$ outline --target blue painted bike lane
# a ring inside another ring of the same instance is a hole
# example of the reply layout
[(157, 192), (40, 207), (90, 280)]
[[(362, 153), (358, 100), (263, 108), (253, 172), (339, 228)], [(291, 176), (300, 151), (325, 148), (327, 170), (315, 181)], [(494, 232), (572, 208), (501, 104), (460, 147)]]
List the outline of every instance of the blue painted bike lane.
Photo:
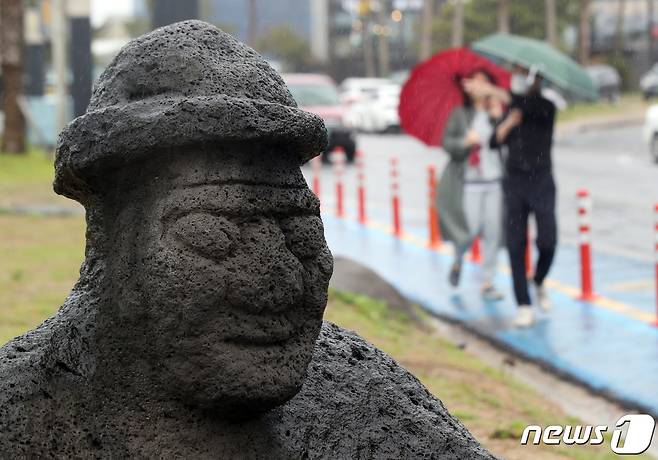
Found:
[[(507, 295), (503, 302), (483, 302), (479, 294), (478, 283), (479, 265), (465, 263), (460, 289), (448, 286), (447, 277), (452, 258), (447, 251), (434, 251), (425, 247), (422, 230), (413, 228), (401, 239), (394, 238), (383, 226), (373, 225), (363, 226), (351, 220), (342, 220), (325, 213), (323, 217), (326, 238), (334, 255), (348, 257), (374, 270), (412, 301), (438, 316), (458, 323), (505, 348), (604, 394), (653, 414), (658, 414), (658, 328), (653, 325), (655, 299), (651, 285), (634, 290), (632, 284), (652, 279), (652, 265), (620, 257), (596, 253), (593, 261), (598, 298), (592, 303), (577, 301), (578, 270), (577, 247), (561, 245), (547, 285), (553, 302), (553, 309), (548, 313), (538, 312), (537, 322), (531, 328), (517, 329), (512, 326), (515, 311), (510, 278), (505, 266), (499, 272), (495, 283)], [(501, 250), (500, 261), (505, 262), (506, 257)]]

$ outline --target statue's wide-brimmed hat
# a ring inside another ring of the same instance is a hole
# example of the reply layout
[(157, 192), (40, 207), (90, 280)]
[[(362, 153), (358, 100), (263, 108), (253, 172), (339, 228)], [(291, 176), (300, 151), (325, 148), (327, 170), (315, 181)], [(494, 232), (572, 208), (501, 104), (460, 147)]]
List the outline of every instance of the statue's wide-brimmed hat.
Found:
[(279, 75), (255, 51), (208, 23), (192, 20), (166, 26), (132, 41), (121, 50), (96, 83), (87, 112), (70, 123), (60, 135), (55, 163), (56, 171), (54, 186), (56, 192), (77, 199), (84, 195), (90, 177), (135, 161), (146, 159), (151, 154), (191, 145), (227, 141), (251, 141), (275, 145), (297, 155), (301, 164), (323, 151), (327, 143), (327, 133), (322, 119), (299, 108)]

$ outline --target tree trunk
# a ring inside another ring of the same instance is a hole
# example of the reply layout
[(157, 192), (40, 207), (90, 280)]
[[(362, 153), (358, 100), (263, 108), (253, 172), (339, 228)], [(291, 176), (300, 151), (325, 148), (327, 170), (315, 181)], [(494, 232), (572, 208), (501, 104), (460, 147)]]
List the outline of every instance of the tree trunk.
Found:
[(590, 32), (590, 0), (580, 0), (579, 24), (578, 59), (581, 65), (588, 65), (590, 58), (590, 39), (591, 41)]
[(453, 16), (452, 35), (452, 47), (458, 47), (463, 46), (464, 40), (464, 9), (463, 0), (453, 0), (454, 10)]
[(378, 47), (379, 69), (380, 77), (388, 77), (390, 70), (390, 64), (389, 41), (388, 43), (389, 35), (389, 28), (386, 24), (388, 19), (389, 9), (385, 6), (385, 2), (380, 2), (380, 8), (378, 14), (378, 21), (380, 25), (380, 33), (378, 36)]
[(556, 0), (545, 0), (545, 13), (546, 35), (546, 39), (552, 46), (557, 47), (558, 45), (557, 31), (556, 10)]
[(617, 19), (615, 35), (615, 51), (619, 54), (623, 53), (624, 49), (624, 32), (625, 18), (626, 0), (618, 0), (618, 4)]
[(510, 9), (509, 0), (498, 0), (498, 33), (510, 33)]
[(420, 43), (419, 52), (419, 60), (425, 60), (429, 58), (431, 54), (432, 42), (432, 30), (434, 15), (434, 0), (424, 0), (423, 14), (422, 18)]
[(22, 153), (26, 152), (25, 120), (18, 101), (23, 94), (23, 58), (24, 44), (23, 21), (23, 9), (22, 0), (0, 0), (0, 51), (2, 63), (2, 76), (4, 84), (2, 107), (5, 115), (4, 128), (4, 133), (0, 147), (0, 151), (11, 153)]

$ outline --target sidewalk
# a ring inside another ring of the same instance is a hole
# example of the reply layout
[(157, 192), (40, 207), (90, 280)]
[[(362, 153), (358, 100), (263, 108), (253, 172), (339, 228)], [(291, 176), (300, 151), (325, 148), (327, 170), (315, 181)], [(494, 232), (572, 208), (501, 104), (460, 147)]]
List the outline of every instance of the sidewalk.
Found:
[(408, 298), (438, 316), (461, 324), (470, 330), (504, 348), (541, 364), (551, 370), (585, 385), (596, 392), (643, 411), (658, 415), (658, 328), (652, 325), (655, 307), (652, 265), (616, 256), (594, 253), (595, 290), (599, 296), (593, 304), (577, 301), (578, 268), (576, 247), (560, 245), (555, 265), (547, 281), (554, 307), (550, 314), (542, 314), (537, 308), (538, 322), (530, 329), (516, 329), (511, 326), (515, 311), (505, 254), (500, 255), (501, 269), (496, 284), (508, 295), (504, 301), (496, 303), (484, 303), (479, 296), (477, 279), (480, 266), (471, 263), (465, 264), (460, 289), (452, 289), (446, 281), (451, 259), (448, 250), (432, 251), (425, 247), (426, 238), (423, 229), (410, 227), (404, 238), (399, 240), (392, 237), (385, 226), (374, 223), (364, 227), (351, 220), (340, 220), (325, 212), (323, 218), (327, 241), (334, 255), (353, 259), (374, 270)]

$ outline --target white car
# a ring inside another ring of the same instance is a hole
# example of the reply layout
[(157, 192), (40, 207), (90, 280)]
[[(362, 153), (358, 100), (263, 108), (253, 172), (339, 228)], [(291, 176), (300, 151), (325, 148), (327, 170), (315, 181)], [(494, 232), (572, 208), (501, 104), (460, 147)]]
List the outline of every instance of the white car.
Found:
[(372, 98), (380, 87), (390, 84), (390, 81), (384, 78), (368, 78), (352, 77), (346, 79), (339, 85), (339, 89), (342, 101), (348, 104), (352, 104), (364, 102)]
[(658, 163), (658, 104), (654, 104), (649, 107), (646, 112), (643, 133), (644, 140), (649, 147), (651, 156), (654, 162)]
[(345, 104), (349, 107), (347, 116), (355, 128), (363, 132), (377, 133), (395, 131), (399, 130), (398, 106), (399, 102), (400, 86), (386, 79), (376, 78), (348, 78), (340, 86), (342, 91), (341, 98)]
[(366, 118), (364, 119), (366, 130), (370, 132), (384, 133), (391, 132), (399, 132), (400, 124), (398, 109), (400, 97), (401, 87), (395, 84), (389, 84), (378, 89), (374, 97), (370, 103)]

